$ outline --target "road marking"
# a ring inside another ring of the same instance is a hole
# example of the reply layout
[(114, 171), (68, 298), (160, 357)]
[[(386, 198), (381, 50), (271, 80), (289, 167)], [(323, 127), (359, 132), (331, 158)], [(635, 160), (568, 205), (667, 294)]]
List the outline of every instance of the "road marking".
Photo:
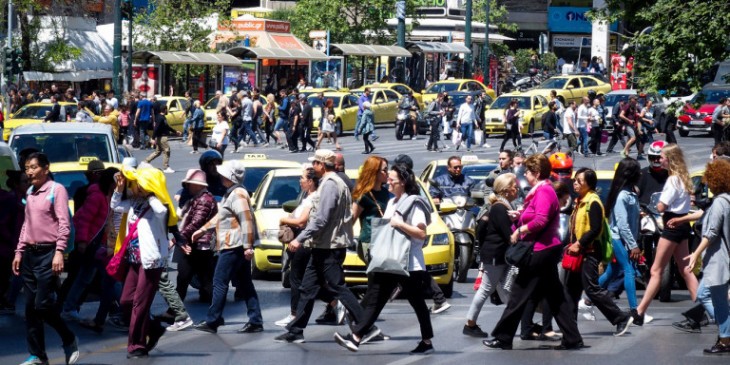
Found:
[(417, 362), (417, 361), (430, 357), (430, 355), (427, 355), (423, 356), (409, 356), (393, 362), (387, 363), (387, 365), (405, 365)]

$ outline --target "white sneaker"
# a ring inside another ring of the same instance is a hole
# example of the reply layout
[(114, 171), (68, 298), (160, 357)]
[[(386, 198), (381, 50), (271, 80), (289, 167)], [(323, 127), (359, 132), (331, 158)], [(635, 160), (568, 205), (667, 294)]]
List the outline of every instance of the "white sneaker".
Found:
[(167, 174), (174, 173), (175, 173), (175, 170), (174, 170), (169, 167), (164, 170), (162, 171), (165, 173), (169, 173)]
[(491, 146), (489, 144), (485, 143), (481, 146), (484, 148), (490, 148)]
[(77, 322), (81, 320), (81, 318), (77, 310), (73, 310), (71, 311), (62, 311), (61, 316), (62, 319), (66, 321), (77, 321)]
[(431, 311), (434, 314), (442, 313), (443, 312), (450, 308), (452, 306), (447, 302), (446, 302), (439, 304), (435, 304)]
[(167, 327), (167, 330), (170, 331), (176, 332), (177, 331), (181, 331), (192, 326), (193, 322), (191, 318), (189, 317), (184, 320), (178, 321)]
[(285, 327), (295, 319), (295, 318), (293, 315), (289, 314), (284, 318), (280, 320), (275, 322), (275, 325), (281, 327)]
[(594, 309), (595, 308), (591, 305), (587, 305), (584, 298), (581, 298), (581, 299), (578, 304), (578, 307), (579, 311), (583, 311), (586, 313), (582, 313), (583, 318), (587, 320), (594, 321), (596, 320)]
[(644, 319), (643, 323), (646, 324), (650, 323), (655, 318), (645, 313), (644, 315)]

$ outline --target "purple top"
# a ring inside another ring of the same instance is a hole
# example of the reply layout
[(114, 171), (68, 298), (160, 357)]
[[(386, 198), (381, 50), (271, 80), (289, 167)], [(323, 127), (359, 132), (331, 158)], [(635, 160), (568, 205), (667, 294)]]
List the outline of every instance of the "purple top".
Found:
[(559, 223), (559, 201), (552, 185), (546, 182), (542, 182), (532, 190), (525, 199), (523, 212), (520, 218), (521, 225), (527, 225), (528, 230), (532, 233), (522, 237), (522, 239), (529, 240), (535, 240), (534, 251), (541, 251), (561, 244), (558, 233)]

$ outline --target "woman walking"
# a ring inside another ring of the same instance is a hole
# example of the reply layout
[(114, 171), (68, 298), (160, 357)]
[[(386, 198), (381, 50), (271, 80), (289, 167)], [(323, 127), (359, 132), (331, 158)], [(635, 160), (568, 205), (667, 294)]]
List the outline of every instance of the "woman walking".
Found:
[(625, 158), (620, 161), (616, 170), (608, 195), (606, 207), (606, 214), (609, 218), (609, 226), (611, 230), (614, 256), (617, 262), (608, 264), (598, 283), (602, 288), (623, 270), (624, 277), (623, 281), (630, 310), (635, 310), (638, 304), (636, 294), (635, 273), (635, 267), (641, 257), (641, 251), (638, 247), (637, 241), (639, 234), (640, 212), (636, 186), (641, 176), (641, 167), (637, 160), (630, 158)]
[(510, 138), (515, 149), (521, 148), (521, 127), (519, 122), (520, 112), (517, 98), (510, 101), (507, 109), (505, 110), (503, 118), (503, 123), (505, 127), (505, 132), (502, 143), (500, 148), (500, 152), (504, 150), (504, 146)]
[(512, 221), (509, 215), (511, 208), (511, 202), (517, 198), (518, 191), (516, 174), (507, 173), (498, 176), (493, 185), (493, 193), (488, 197), (491, 207), (488, 214), (488, 221), (483, 237), (478, 237), (481, 245), (480, 257), (483, 267), (483, 271), (481, 283), (473, 299), (467, 315), (467, 321), (462, 331), (464, 335), (483, 338), (488, 336), (476, 323), (480, 312), (483, 306), (493, 293), (497, 291), (503, 303), (507, 303), (509, 299), (509, 294), (504, 288), (504, 284), (509, 268), (504, 259), (506, 251), (510, 241)]
[(192, 154), (198, 154), (198, 147), (207, 148), (209, 147), (205, 142), (203, 138), (203, 131), (205, 124), (205, 114), (202, 108), (199, 100), (195, 100), (194, 104), (194, 109), (191, 120), (191, 124), (193, 129), (192, 143), (193, 151), (189, 152)]
[(494, 339), (482, 341), (486, 347), (501, 349), (512, 349), (512, 342), (527, 302), (532, 298), (537, 302), (546, 297), (550, 308), (563, 334), (562, 343), (555, 349), (579, 349), (584, 346), (574, 314), (574, 305), (566, 296), (562, 285), (558, 277), (557, 266), (562, 254), (561, 244), (558, 232), (559, 218), (559, 204), (557, 196), (548, 179), (551, 171), (550, 163), (547, 157), (541, 154), (536, 154), (527, 158), (524, 163), (526, 180), (532, 188), (525, 198), (523, 210), (518, 220), (517, 228), (510, 237), (510, 243), (515, 244), (518, 240), (534, 242), (528, 264), (520, 268), (519, 273), (511, 289), (510, 299), (500, 319), (492, 332)]
[(216, 232), (216, 249), (218, 253), (218, 259), (213, 278), (213, 296), (211, 305), (208, 310), (206, 320), (194, 325), (197, 330), (216, 334), (218, 327), (224, 324), (223, 314), (230, 282), (236, 272), (242, 274), (236, 291), (240, 291), (248, 309), (249, 322), (236, 332), (243, 333), (263, 332), (263, 322), (257, 294), (251, 278), (251, 260), (253, 256), (253, 247), (255, 236), (255, 225), (248, 192), (240, 185), (244, 182), (245, 169), (240, 161), (227, 161), (216, 167), (223, 185), (228, 189), (221, 202), (217, 216), (192, 234), (192, 239), (196, 240), (208, 230), (215, 228)]
[(227, 118), (222, 109), (217, 114), (217, 124), (213, 127), (211, 137), (211, 147), (217, 151), (223, 156), (226, 148), (230, 141), (229, 136), (229, 132), (230, 128), (228, 123)]
[(659, 289), (662, 275), (665, 267), (673, 255), (678, 268), (686, 284), (692, 300), (696, 299), (698, 283), (696, 276), (692, 273), (691, 268), (684, 258), (688, 256), (688, 240), (692, 231), (688, 222), (670, 226), (668, 223), (671, 219), (687, 215), (691, 205), (690, 196), (693, 185), (688, 172), (683, 153), (678, 145), (670, 145), (662, 149), (660, 157), (661, 166), (669, 172), (669, 177), (664, 186), (656, 209), (663, 214), (664, 229), (658, 243), (653, 264), (651, 268), (651, 276), (643, 297), (637, 308), (633, 313), (634, 317), (634, 323), (640, 326), (644, 324), (644, 315)]
[(421, 332), (421, 340), (411, 354), (428, 354), (434, 351), (431, 341), (433, 334), (428, 307), (423, 296), (430, 286), (430, 278), (427, 272), (423, 254), (423, 247), (426, 237), (426, 228), (430, 221), (430, 211), (428, 202), (419, 195), (419, 188), (413, 172), (402, 164), (397, 164), (392, 167), (387, 179), (389, 190), (394, 196), (388, 203), (383, 215), (384, 219), (389, 219), (392, 227), (409, 237), (411, 244), (407, 268), (409, 276), (385, 273), (375, 273), (369, 278), (366, 296), (372, 298), (364, 303), (365, 319), (355, 325), (351, 333), (345, 336), (335, 333), (335, 342), (353, 352), (358, 350), (360, 344), (366, 342), (379, 333), (379, 330), (372, 331), (373, 325), (398, 284), (403, 288), (402, 295), (406, 297), (417, 316)]
[(363, 105), (364, 110), (361, 119), (360, 130), (358, 131), (363, 137), (365, 149), (361, 154), (370, 154), (375, 148), (372, 143), (369, 139), (374, 130), (374, 115), (372, 111), (370, 102), (365, 101)]
[[(176, 246), (178, 251), (176, 255), (178, 266), (178, 272), (176, 290), (181, 300), (185, 300), (188, 288), (194, 275), (198, 275), (199, 283), (199, 298), (201, 302), (210, 303), (212, 296), (212, 276), (215, 265), (215, 257), (211, 246), (214, 241), (214, 232), (207, 232), (194, 240), (191, 235), (218, 214), (218, 207), (214, 197), (207, 189), (206, 174), (202, 170), (189, 169), (182, 184), (191, 197), (181, 208), (182, 223), (180, 233), (186, 240), (185, 244)], [(167, 330), (180, 330), (181, 325), (175, 323), (173, 328)]]
[[(575, 175), (573, 187), (578, 197), (571, 219), (571, 225), (572, 229), (570, 243), (566, 249), (569, 255), (583, 255), (582, 263), (579, 272), (569, 272), (566, 285), (576, 307), (583, 289), (590, 300), (616, 328), (613, 336), (621, 336), (627, 331), (633, 320), (629, 312), (622, 311), (615, 303), (607, 291), (598, 285), (598, 267), (605, 254), (600, 239), (604, 233), (604, 209), (599, 196), (595, 191), (597, 184), (596, 172), (588, 168), (580, 168)], [(575, 316), (577, 321), (577, 310)]]
[[(131, 319), (129, 323), (128, 350), (127, 358), (140, 358), (147, 357), (165, 331), (159, 322), (150, 320), (150, 309), (162, 274), (165, 269), (168, 251), (167, 227), (177, 224), (177, 216), (165, 186), (165, 176), (163, 172), (154, 168), (129, 169), (124, 167), (121, 174), (117, 174), (116, 187), (111, 200), (111, 209), (119, 207), (127, 211), (127, 216), (125, 236), (129, 243), (127, 251), (129, 268), (123, 288), (120, 304), (126, 317)], [(126, 187), (130, 199), (121, 201)]]
[(264, 122), (264, 130), (266, 137), (266, 143), (269, 144), (272, 137), (277, 145), (280, 141), (274, 131), (274, 125), (276, 121), (276, 117), (275, 114), (277, 109), (277, 105), (273, 94), (268, 94), (266, 98), (267, 102), (266, 106), (263, 109), (263, 113), (262, 118)]
[(703, 220), (702, 239), (699, 246), (689, 257), (689, 268), (693, 268), (702, 259), (703, 274), (702, 283), (709, 290), (714, 310), (715, 320), (719, 328), (718, 338), (715, 344), (709, 349), (704, 349), (704, 354), (723, 354), (730, 353), (730, 324), (728, 294), (728, 280), (730, 280), (730, 257), (728, 253), (730, 230), (730, 221), (727, 216), (730, 211), (730, 162), (723, 159), (717, 159), (708, 165), (703, 180), (715, 195), (712, 203)]
[(325, 101), (325, 105), (322, 109), (322, 116), (319, 124), (321, 133), (319, 134), (317, 142), (316, 149), (319, 149), (323, 138), (327, 137), (329, 142), (330, 137), (334, 139), (335, 147), (336, 150), (342, 150), (337, 140), (337, 132), (335, 126), (335, 119), (334, 104), (333, 99), (329, 98)]

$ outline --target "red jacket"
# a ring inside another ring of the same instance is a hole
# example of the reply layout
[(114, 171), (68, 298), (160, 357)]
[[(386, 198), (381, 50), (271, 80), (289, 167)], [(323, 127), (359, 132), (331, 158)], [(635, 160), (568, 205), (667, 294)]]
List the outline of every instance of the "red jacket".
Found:
[(91, 184), (87, 190), (87, 196), (82, 206), (78, 208), (77, 212), (73, 215), (73, 222), (76, 233), (75, 238), (76, 242), (84, 242), (89, 243), (103, 227), (109, 212), (109, 198), (101, 190), (99, 184)]
[(192, 242), (191, 235), (218, 214), (218, 209), (217, 203), (211, 193), (205, 190), (196, 196), (190, 199), (185, 205), (182, 210), (183, 221), (181, 233), (187, 240), (192, 249), (207, 250), (211, 249), (211, 245), (214, 234), (214, 230), (207, 230), (197, 241)]

